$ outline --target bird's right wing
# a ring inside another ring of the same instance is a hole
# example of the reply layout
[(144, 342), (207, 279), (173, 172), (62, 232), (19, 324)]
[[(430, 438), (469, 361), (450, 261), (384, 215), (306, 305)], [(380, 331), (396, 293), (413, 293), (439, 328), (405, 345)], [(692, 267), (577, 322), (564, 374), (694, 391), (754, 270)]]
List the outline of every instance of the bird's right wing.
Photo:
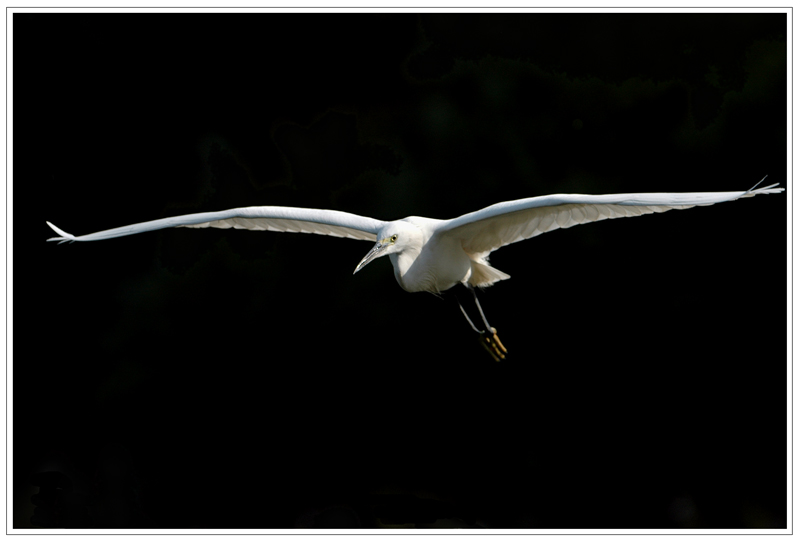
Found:
[(480, 259), (500, 247), (558, 229), (600, 220), (662, 212), (673, 209), (687, 209), (697, 205), (703, 206), (761, 194), (777, 193), (784, 190), (776, 185), (739, 192), (615, 194), (603, 195), (561, 194), (528, 198), (499, 203), (445, 222), (438, 229), (437, 234), (458, 238), (466, 253)]
[(102, 240), (166, 228), (177, 227), (204, 228), (208, 227), (310, 233), (363, 240), (376, 241), (377, 233), (384, 224), (383, 221), (339, 211), (286, 207), (263, 206), (232, 209), (226, 211), (190, 214), (144, 222), (116, 228), (81, 236), (74, 236), (58, 228), (49, 222), (47, 223), (59, 236), (47, 240), (65, 242)]

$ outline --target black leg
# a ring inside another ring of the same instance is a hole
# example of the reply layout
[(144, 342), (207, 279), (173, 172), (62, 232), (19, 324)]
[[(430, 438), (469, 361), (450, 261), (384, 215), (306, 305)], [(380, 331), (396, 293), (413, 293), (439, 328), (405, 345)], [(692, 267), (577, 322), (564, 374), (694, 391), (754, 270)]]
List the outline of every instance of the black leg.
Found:
[(485, 329), (494, 332), (494, 328), (490, 326), (484, 314), (476, 293), (474, 287), (468, 287), (473, 294), (474, 302), (480, 314), (482, 320), (485, 326)]
[[(481, 306), (474, 288), (470, 285), (464, 283), (465, 289), (456, 286), (452, 290), (461, 311), (474, 331), (479, 334), (479, 339), (482, 345), (489, 353), (495, 361), (499, 361), (507, 356), (507, 350), (502, 344), (497, 336), (497, 330), (489, 325)], [(473, 303), (468, 303), (463, 298), (470, 295), (464, 290), (468, 290), (472, 297)], [(473, 312), (474, 320), (470, 317), (465, 307), (466, 304)], [(478, 325), (474, 324), (478, 321)]]
[(457, 297), (456, 299), (460, 309), (470, 325), (475, 332), (480, 333), (482, 332), (474, 325), (474, 324), (463, 307)]
[[(487, 331), (487, 328), (483, 326), (485, 319), (481, 319), (476, 311), (476, 307), (473, 302), (474, 298), (473, 288), (465, 284), (463, 288), (459, 286), (454, 287), (448, 292), (452, 292), (461, 311), (471, 327), (475, 332), (480, 333)], [(478, 325), (474, 324), (478, 321)], [(473, 293), (471, 296), (469, 292)]]

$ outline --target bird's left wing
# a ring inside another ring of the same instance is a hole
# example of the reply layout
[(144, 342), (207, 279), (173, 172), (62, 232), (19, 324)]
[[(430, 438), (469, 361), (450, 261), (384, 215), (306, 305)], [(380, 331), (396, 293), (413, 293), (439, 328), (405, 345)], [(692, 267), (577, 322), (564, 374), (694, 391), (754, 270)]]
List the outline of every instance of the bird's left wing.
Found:
[(375, 241), (377, 233), (384, 224), (383, 221), (339, 211), (301, 208), (265, 206), (232, 209), (226, 211), (190, 214), (144, 222), (116, 228), (81, 236), (74, 236), (58, 228), (49, 222), (47, 223), (59, 236), (47, 240), (65, 242), (102, 240), (166, 228), (179, 227), (204, 228), (208, 227), (310, 233), (363, 240)]
[(458, 238), (466, 252), (476, 258), (483, 258), (497, 248), (560, 228), (567, 228), (580, 224), (607, 219), (663, 212), (672, 209), (686, 209), (699, 205), (708, 205), (756, 195), (782, 192), (784, 188), (775, 188), (776, 184), (764, 188), (738, 192), (617, 194), (601, 195), (561, 194), (529, 198), (499, 203), (445, 222), (438, 229), (437, 234)]

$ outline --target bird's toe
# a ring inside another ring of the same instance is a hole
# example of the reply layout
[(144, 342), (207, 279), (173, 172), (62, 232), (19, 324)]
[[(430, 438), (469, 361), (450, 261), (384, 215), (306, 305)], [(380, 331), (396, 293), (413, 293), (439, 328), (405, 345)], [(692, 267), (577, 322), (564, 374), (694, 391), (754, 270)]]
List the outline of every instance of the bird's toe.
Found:
[(508, 352), (499, 339), (495, 328), (491, 328), (492, 335), (490, 335), (486, 332), (482, 332), (479, 337), (481, 344), (497, 363), (502, 360), (504, 360)]

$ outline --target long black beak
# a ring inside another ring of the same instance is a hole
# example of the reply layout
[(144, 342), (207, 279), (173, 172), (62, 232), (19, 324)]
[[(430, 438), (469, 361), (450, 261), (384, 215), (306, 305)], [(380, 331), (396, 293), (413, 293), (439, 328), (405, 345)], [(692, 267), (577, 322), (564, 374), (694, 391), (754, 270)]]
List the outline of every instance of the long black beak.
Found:
[(389, 245), (388, 243), (382, 243), (379, 241), (367, 254), (360, 262), (355, 269), (353, 274), (358, 272), (370, 262), (376, 258), (382, 256), (384, 251)]

